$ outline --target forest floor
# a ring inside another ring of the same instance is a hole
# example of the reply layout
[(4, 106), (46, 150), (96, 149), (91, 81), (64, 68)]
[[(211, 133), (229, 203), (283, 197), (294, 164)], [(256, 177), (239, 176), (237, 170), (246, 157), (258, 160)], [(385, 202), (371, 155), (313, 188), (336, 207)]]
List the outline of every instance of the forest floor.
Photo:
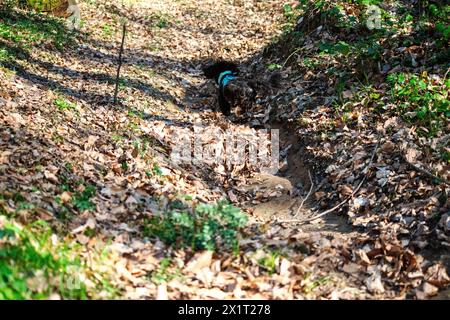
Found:
[[(283, 1), (156, 0), (152, 1), (87, 1), (81, 4), (83, 22), (79, 33), (72, 35), (62, 27), (53, 32), (42, 26), (30, 47), (20, 47), (12, 36), (2, 34), (1, 46), (4, 57), (0, 71), (0, 228), (8, 224), (30, 227), (30, 234), (18, 238), (34, 237), (34, 222), (44, 220), (51, 227), (50, 246), (65, 243), (77, 244), (72, 249), (82, 261), (77, 272), (83, 283), (83, 295), (66, 291), (38, 272), (30, 273), (27, 293), (16, 292), (17, 296), (63, 298), (68, 297), (154, 299), (390, 299), (448, 297), (450, 258), (449, 165), (441, 156), (448, 138), (448, 123), (440, 134), (430, 137), (418, 136), (414, 127), (395, 114), (372, 112), (371, 105), (390, 88), (382, 85), (335, 92), (332, 77), (323, 70), (293, 67), (292, 39), (283, 29), (290, 25)], [(249, 221), (240, 233), (238, 250), (216, 248), (215, 252), (175, 246), (147, 232), (153, 218), (178, 206), (194, 208), (201, 203), (215, 203), (224, 197), (245, 213)], [(170, 154), (180, 146), (184, 134), (193, 134), (194, 128), (204, 145), (217, 145), (214, 134), (218, 130), (231, 132), (234, 136), (253, 136), (263, 129), (279, 129), (280, 170), (275, 174), (261, 172), (257, 166), (199, 162), (175, 163)], [(202, 66), (214, 59), (234, 60), (241, 65), (243, 76), (266, 84), (276, 77), (278, 82), (258, 92), (257, 106), (227, 118), (217, 111), (216, 85), (202, 75)], [(123, 18), (128, 22), (119, 89), (119, 105), (112, 102)], [(26, 24), (17, 25), (17, 20), (38, 18), (16, 13), (0, 16), (0, 22), (23, 31)], [(333, 99), (351, 100), (351, 110), (334, 108)], [(303, 40), (301, 51), (313, 48), (317, 39), (312, 34)], [(327, 69), (341, 62), (331, 57)], [(333, 37), (324, 29), (320, 39)], [(437, 72), (436, 83), (447, 77)], [(43, 243), (39, 250), (54, 250)], [(14, 297), (14, 293), (4, 293), (4, 297)], [(25, 268), (34, 268), (25, 260)]]

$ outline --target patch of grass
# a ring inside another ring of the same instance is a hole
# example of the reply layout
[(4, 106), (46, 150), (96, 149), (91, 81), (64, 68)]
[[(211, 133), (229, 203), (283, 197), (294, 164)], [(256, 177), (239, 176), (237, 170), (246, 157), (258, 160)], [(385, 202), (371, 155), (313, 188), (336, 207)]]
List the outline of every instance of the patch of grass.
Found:
[(54, 100), (53, 103), (59, 110), (76, 110), (76, 104), (73, 103), (67, 100), (62, 97), (61, 97)]
[(443, 151), (441, 154), (443, 160), (444, 160), (450, 163), (450, 151)]
[(156, 176), (161, 178), (163, 176), (163, 172), (162, 171), (157, 163), (154, 163), (151, 169), (145, 169), (145, 173), (147, 177), (149, 177)]
[(126, 89), (125, 88), (127, 84), (127, 80), (123, 77), (120, 77), (118, 82), (118, 86), (120, 90)]
[(134, 109), (136, 108), (130, 108), (132, 109), (128, 110), (128, 116), (131, 117), (136, 117), (140, 119), (144, 119), (145, 116), (145, 112), (142, 110)]
[(123, 161), (120, 163), (121, 165), (122, 170), (127, 171), (129, 168), (129, 166), (127, 162), (125, 161)]
[(301, 66), (307, 69), (312, 70), (316, 68), (316, 67), (320, 65), (320, 61), (318, 59), (310, 58), (307, 57), (306, 59), (305, 57), (301, 63)]
[(35, 205), (31, 203), (24, 201), (23, 202), (19, 202), (16, 208), (16, 211), (21, 212), (19, 211), (28, 210), (33, 210), (35, 207)]
[[(14, 208), (14, 210), (10, 210), (5, 207), (2, 211), (0, 206), (0, 214), (6, 216), (10, 218), (14, 218), (21, 214), (21, 212), (26, 211), (33, 212), (36, 207), (35, 204), (28, 201), (18, 192), (7, 192), (0, 195), (0, 202), (4, 202), (4, 200), (8, 200), (9, 205), (8, 207), (12, 205)], [(35, 192), (40, 191), (34, 186), (30, 192)]]
[(308, 293), (312, 291), (321, 285), (325, 284), (331, 281), (331, 278), (327, 276), (316, 278), (318, 279), (311, 280), (314, 274), (310, 273), (305, 277), (303, 291), (306, 293)]
[(127, 124), (127, 129), (129, 129), (131, 131), (135, 132), (139, 132), (140, 130), (139, 126), (138, 124), (131, 121)]
[(199, 204), (193, 210), (189, 210), (180, 202), (174, 201), (171, 206), (171, 209), (163, 214), (154, 217), (145, 222), (144, 234), (151, 237), (157, 237), (165, 243), (179, 247), (190, 247), (195, 250), (203, 250), (201, 249), (215, 250), (219, 248), (238, 250), (238, 238), (241, 230), (247, 222), (247, 216), (240, 209), (236, 208), (224, 201), (220, 201), (215, 204)]
[(112, 35), (113, 34), (112, 27), (108, 24), (104, 24), (102, 28), (102, 33), (104, 37), (108, 37)]
[(0, 215), (0, 299), (46, 299), (55, 294), (64, 299), (86, 299), (93, 293), (107, 289), (109, 291), (108, 281), (101, 274), (91, 275), (86, 264), (77, 253), (81, 248), (71, 242), (65, 241), (61, 242), (54, 236), (46, 223), (42, 221), (37, 221), (26, 227), (20, 225)]
[(57, 143), (63, 143), (65, 140), (63, 136), (56, 133), (53, 133), (51, 137), (51, 140)]
[(143, 158), (149, 149), (150, 142), (148, 138), (143, 137), (143, 138), (138, 139), (133, 142), (134, 149), (132, 154), (136, 156), (139, 155)]
[(273, 71), (279, 69), (283, 68), (282, 67), (280, 64), (272, 63), (273, 64), (269, 64), (267, 67), (267, 68), (269, 71)]
[(24, 59), (32, 48), (38, 46), (44, 46), (61, 50), (74, 42), (75, 37), (75, 33), (67, 29), (63, 20), (47, 15), (31, 12), (20, 11), (13, 8), (4, 8), (0, 7), (0, 63), (9, 63), (14, 62), (14, 58)]
[(170, 258), (163, 258), (160, 262), (158, 269), (150, 274), (150, 280), (156, 284), (161, 284), (167, 282), (168, 282), (181, 276), (181, 271), (178, 267), (169, 269), (172, 263), (172, 262)]
[(64, 164), (65, 169), (69, 171), (69, 172), (73, 172), (74, 170), (73, 164), (69, 162), (66, 161)]
[(157, 177), (161, 177), (163, 173), (158, 163), (154, 163), (152, 167), (152, 172), (153, 174), (159, 176)]
[(115, 141), (121, 141), (126, 140), (126, 137), (123, 136), (118, 134), (113, 134), (111, 137), (112, 140)]

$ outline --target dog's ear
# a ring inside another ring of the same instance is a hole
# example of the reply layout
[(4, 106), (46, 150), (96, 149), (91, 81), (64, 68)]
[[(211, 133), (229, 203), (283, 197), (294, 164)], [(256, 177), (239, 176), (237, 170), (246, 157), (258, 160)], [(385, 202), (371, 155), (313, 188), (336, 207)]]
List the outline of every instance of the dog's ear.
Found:
[(225, 71), (231, 71), (235, 74), (238, 74), (239, 70), (238, 66), (235, 63), (226, 61), (218, 61), (203, 67), (203, 71), (205, 76), (210, 79), (214, 79), (213, 78), (217, 80), (220, 74), (221, 73)]

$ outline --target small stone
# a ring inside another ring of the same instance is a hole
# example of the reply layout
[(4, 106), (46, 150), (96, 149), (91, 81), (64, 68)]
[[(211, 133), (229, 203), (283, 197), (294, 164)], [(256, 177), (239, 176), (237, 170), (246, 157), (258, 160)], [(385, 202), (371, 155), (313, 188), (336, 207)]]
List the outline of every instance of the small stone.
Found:
[(356, 210), (360, 210), (364, 208), (369, 205), (369, 200), (367, 198), (361, 197), (357, 197), (359, 198), (355, 198), (353, 202), (353, 205)]

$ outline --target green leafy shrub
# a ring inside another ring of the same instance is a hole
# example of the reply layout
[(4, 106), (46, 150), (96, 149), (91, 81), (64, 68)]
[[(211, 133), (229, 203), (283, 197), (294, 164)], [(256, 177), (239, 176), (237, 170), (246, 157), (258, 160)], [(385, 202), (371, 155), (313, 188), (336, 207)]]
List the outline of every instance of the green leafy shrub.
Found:
[[(58, 294), (61, 298), (74, 299), (84, 299), (88, 297), (86, 282), (82, 280), (88, 277), (86, 272), (87, 268), (85, 264), (76, 253), (79, 248), (75, 245), (64, 242), (59, 242), (52, 238), (52, 232), (45, 222), (38, 221), (26, 227), (21, 226), (0, 215), (0, 299), (44, 299), (53, 294)], [(91, 282), (102, 286), (97, 274), (96, 278), (92, 277)]]
[(154, 217), (147, 222), (144, 229), (146, 235), (160, 238), (165, 243), (179, 247), (185, 247), (189, 246), (196, 250), (206, 249), (211, 250), (215, 250), (219, 247), (238, 249), (238, 237), (240, 233), (240, 229), (244, 227), (247, 222), (247, 216), (240, 209), (236, 208), (224, 201), (220, 201), (215, 204), (199, 204), (190, 213), (181, 203), (177, 202), (172, 204), (172, 209), (164, 214)]
[(443, 81), (439, 79), (428, 77), (425, 73), (421, 75), (402, 73), (399, 73), (388, 76), (388, 80), (392, 86), (391, 95), (392, 100), (397, 106), (401, 115), (408, 121), (420, 125), (419, 134), (433, 136), (439, 131), (450, 116), (448, 94), (450, 87), (450, 80)]

